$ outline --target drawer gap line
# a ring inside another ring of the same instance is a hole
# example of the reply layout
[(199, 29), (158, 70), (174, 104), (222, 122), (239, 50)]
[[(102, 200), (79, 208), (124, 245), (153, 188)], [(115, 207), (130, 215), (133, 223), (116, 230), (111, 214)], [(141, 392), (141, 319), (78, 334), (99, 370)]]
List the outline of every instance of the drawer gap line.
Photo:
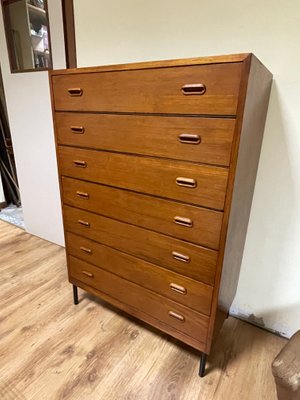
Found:
[(81, 114), (100, 114), (117, 115), (140, 116), (145, 116), (168, 117), (184, 117), (201, 118), (205, 119), (209, 118), (216, 119), (235, 119), (238, 117), (234, 114), (230, 115), (208, 114), (189, 114), (167, 113), (153, 113), (131, 112), (121, 112), (101, 111), (97, 111), (75, 110), (55, 110), (56, 113), (60, 113)]

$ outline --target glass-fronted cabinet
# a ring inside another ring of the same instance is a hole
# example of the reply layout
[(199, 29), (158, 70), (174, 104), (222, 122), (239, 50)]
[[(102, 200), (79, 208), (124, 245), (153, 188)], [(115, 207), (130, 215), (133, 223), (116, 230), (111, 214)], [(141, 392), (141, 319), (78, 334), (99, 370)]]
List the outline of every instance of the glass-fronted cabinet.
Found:
[(2, 4), (4, 23), (11, 70), (13, 72), (22, 72), (38, 70), (51, 69), (52, 64), (50, 38), (48, 14), (47, 0), (1, 0)]

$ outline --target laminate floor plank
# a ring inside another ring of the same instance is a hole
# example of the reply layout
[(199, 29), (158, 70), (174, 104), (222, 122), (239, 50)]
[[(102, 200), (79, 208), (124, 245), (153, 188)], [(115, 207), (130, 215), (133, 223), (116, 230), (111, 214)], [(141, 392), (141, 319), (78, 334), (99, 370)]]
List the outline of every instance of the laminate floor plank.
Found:
[(207, 373), (204, 379), (198, 378), (199, 354), (187, 346), (132, 318), (79, 289), (80, 304), (73, 306), (72, 288), (67, 279), (64, 248), (33, 236), (7, 223), (0, 221), (0, 265), (1, 271), (0, 294), (0, 400), (205, 400), (276, 400), (276, 394), (271, 369), (271, 362), (285, 343), (284, 339), (233, 318), (227, 320), (207, 362)]

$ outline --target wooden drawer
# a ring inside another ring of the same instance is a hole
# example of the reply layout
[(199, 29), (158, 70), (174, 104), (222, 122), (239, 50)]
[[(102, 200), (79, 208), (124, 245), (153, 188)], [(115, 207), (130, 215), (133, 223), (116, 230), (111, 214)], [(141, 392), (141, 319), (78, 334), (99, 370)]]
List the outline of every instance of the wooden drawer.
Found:
[(149, 196), (98, 184), (91, 183), (76, 179), (66, 177), (62, 177), (62, 192), (64, 204), (83, 209), (149, 229), (169, 235), (214, 249), (218, 249), (223, 213), (216, 211)]
[(59, 159), (60, 171), (62, 175), (68, 176), (145, 193), (151, 194), (217, 209), (222, 210), (224, 206), (225, 195), (228, 175), (228, 169), (219, 167), (215, 167), (185, 162), (113, 153), (102, 151), (87, 150), (76, 148), (59, 146)]
[(219, 165), (228, 166), (230, 161), (231, 148), (236, 119), (185, 117), (175, 117), (101, 114), (69, 113), (59, 112), (55, 114), (57, 138), (59, 144), (138, 154), (160, 157)]
[(209, 318), (184, 306), (133, 283), (92, 265), (70, 256), (68, 258), (68, 265), (70, 280), (74, 278), (124, 303), (136, 308), (145, 313), (202, 342), (206, 341)]
[(215, 272), (218, 252), (167, 236), (125, 223), (68, 206), (64, 206), (64, 218), (65, 230), (85, 237), (133, 255), (145, 260), (169, 269), (181, 274), (204, 282), (213, 285), (215, 278)]
[(139, 285), (196, 310), (210, 316), (213, 288), (210, 286), (188, 278), (140, 259), (76, 235), (67, 232), (66, 237), (67, 252), (71, 255), (98, 266), (103, 269), (113, 273)]
[[(107, 72), (79, 73), (52, 76), (54, 102), (55, 110), (98, 111), (112, 112), (198, 114), (236, 115), (242, 63), (233, 63), (182, 67)], [(191, 85), (183, 90), (184, 85)]]

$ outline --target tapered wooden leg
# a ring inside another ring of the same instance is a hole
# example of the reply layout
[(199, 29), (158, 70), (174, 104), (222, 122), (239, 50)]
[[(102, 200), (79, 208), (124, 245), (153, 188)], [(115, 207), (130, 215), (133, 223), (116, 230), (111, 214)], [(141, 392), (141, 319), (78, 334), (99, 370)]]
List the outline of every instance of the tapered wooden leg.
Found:
[(206, 360), (207, 355), (205, 353), (201, 353), (200, 362), (199, 375), (200, 377), (204, 377), (205, 372)]
[(73, 285), (73, 296), (74, 304), (77, 305), (78, 303), (78, 290), (77, 286)]

